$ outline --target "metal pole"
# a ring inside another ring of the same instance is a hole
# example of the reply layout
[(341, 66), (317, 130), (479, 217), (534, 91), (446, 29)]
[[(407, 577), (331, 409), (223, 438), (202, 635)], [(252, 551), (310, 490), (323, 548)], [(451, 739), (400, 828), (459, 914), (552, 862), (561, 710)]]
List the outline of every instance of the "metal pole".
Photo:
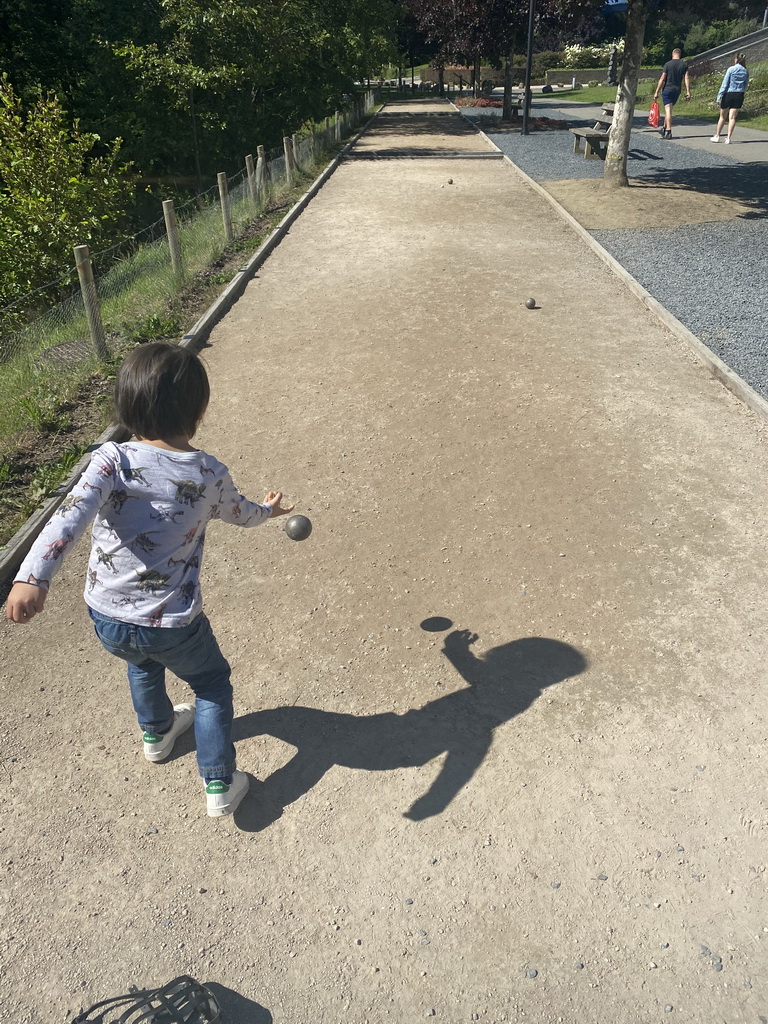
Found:
[(530, 0), (529, 5), (529, 14), (528, 35), (526, 69), (525, 78), (523, 116), (521, 131), (523, 135), (529, 134), (529, 128), (528, 124), (529, 120), (531, 93), (530, 94), (533, 50), (535, 15), (535, 6), (536, 0)]

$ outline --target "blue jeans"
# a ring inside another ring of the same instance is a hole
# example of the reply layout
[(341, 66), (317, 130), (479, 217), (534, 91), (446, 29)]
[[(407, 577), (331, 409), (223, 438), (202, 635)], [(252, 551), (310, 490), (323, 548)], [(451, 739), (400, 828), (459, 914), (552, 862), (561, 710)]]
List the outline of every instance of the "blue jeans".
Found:
[(169, 670), (190, 686), (196, 697), (195, 732), (198, 768), (201, 776), (215, 779), (230, 775), (236, 767), (235, 752), (231, 737), (233, 717), (232, 687), (230, 681), (231, 668), (220, 650), (207, 617), (201, 613), (189, 626), (172, 628), (146, 627), (106, 617), (88, 608), (96, 633), (105, 649), (128, 663), (128, 676), (133, 704), (141, 729), (152, 734), (167, 731), (173, 723), (173, 706), (166, 693), (165, 670)]

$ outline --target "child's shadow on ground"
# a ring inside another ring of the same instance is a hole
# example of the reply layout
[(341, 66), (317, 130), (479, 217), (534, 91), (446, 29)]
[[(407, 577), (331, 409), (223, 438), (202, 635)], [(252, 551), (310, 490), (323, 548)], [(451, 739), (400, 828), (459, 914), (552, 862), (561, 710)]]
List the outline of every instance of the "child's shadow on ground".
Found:
[(442, 812), (479, 767), (491, 745), (495, 728), (526, 710), (545, 688), (583, 671), (587, 663), (582, 654), (572, 646), (556, 640), (534, 637), (522, 638), (494, 648), (477, 658), (469, 647), (478, 638), (467, 630), (457, 630), (445, 637), (443, 653), (469, 685), (404, 714), (386, 713), (368, 716), (356, 716), (297, 706), (283, 707), (246, 714), (235, 722), (235, 739), (268, 734), (298, 748), (293, 758), (261, 783), (257, 783), (235, 818), (240, 829), (259, 832), (281, 815), (282, 809), (304, 794), (334, 765), (373, 771), (422, 766), (447, 751), (442, 768), (426, 792), (403, 814), (413, 820), (422, 820)]

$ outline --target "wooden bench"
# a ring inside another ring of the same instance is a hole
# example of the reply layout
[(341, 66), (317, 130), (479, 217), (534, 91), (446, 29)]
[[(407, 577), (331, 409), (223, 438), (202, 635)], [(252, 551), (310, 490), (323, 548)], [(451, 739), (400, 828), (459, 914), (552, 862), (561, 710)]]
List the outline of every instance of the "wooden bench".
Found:
[(607, 144), (611, 130), (603, 130), (592, 128), (570, 128), (569, 130), (574, 136), (573, 153), (581, 153), (580, 139), (584, 140), (585, 147), (584, 152), (585, 159), (605, 159), (606, 151), (602, 144)]
[(596, 118), (594, 128), (598, 130), (609, 130), (612, 125), (615, 106), (616, 105), (607, 103), (603, 105), (601, 115)]

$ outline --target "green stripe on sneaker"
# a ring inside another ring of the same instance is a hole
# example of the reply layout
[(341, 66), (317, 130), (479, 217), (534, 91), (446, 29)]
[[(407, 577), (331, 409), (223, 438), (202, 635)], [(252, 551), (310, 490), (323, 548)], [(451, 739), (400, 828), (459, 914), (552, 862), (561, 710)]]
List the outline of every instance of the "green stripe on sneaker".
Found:
[(163, 738), (162, 736), (145, 732), (143, 735), (143, 742), (149, 744), (156, 744), (161, 742)]
[(223, 794), (229, 791), (229, 786), (218, 780), (212, 780), (206, 787), (206, 794), (210, 795)]

